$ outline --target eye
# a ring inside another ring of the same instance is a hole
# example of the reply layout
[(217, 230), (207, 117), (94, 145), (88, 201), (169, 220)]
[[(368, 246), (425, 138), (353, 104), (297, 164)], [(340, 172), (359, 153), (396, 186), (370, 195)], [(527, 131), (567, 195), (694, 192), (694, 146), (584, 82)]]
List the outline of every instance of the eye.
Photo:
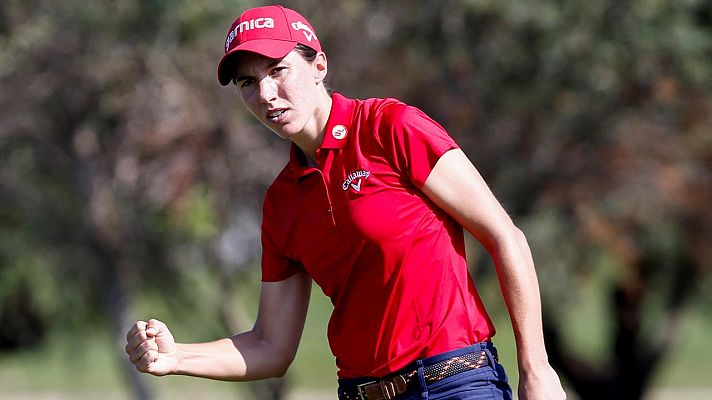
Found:
[(245, 88), (250, 86), (254, 84), (255, 83), (255, 79), (247, 77), (248, 78), (245, 78), (233, 79), (233, 83), (239, 88)]
[(273, 68), (270, 73), (271, 75), (275, 76), (280, 75), (283, 71), (287, 69), (287, 67), (283, 66), (280, 66)]

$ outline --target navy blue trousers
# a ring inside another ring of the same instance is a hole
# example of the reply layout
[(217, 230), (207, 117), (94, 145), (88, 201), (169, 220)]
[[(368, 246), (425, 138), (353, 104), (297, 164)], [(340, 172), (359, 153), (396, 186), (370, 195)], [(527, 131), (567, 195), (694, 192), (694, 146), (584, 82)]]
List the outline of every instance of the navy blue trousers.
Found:
[[(416, 361), (418, 368), (418, 377), (420, 381), (420, 390), (403, 394), (395, 399), (400, 400), (512, 400), (512, 392), (504, 368), (495, 361), (496, 350), (492, 342), (483, 342), (440, 354)], [(490, 360), (489, 365), (457, 374), (427, 385), (423, 376), (423, 367), (434, 364), (445, 359), (470, 353), (478, 353), (484, 350)], [(352, 380), (344, 381), (340, 380), (340, 384), (348, 383), (363, 383)]]

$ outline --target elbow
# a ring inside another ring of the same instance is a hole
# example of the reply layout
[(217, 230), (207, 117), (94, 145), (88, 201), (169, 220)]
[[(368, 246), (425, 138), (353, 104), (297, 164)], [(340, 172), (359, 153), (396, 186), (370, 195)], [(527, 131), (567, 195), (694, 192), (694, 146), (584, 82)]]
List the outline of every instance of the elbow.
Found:
[(284, 357), (283, 359), (278, 361), (275, 365), (273, 369), (272, 378), (280, 378), (286, 375), (287, 372), (293, 361), (294, 357)]
[(512, 224), (510, 230), (509, 235), (509, 241), (515, 249), (519, 252), (525, 251), (529, 253), (529, 247), (527, 238), (524, 232), (519, 228), (516, 225)]
[(270, 354), (261, 357), (261, 362), (257, 362), (248, 364), (247, 373), (243, 378), (239, 379), (240, 381), (246, 380), (250, 381), (284, 377), (285, 376), (293, 360), (293, 359), (276, 354)]
[(272, 378), (281, 378), (285, 376), (288, 370), (289, 365), (286, 366), (277, 370), (276, 371), (273, 375)]
[(256, 345), (257, 352), (252, 355), (251, 360), (246, 360), (248, 364), (254, 365), (253, 374), (250, 380), (261, 379), (280, 378), (286, 374), (296, 355), (296, 346), (290, 338), (278, 334), (274, 334), (274, 330), (265, 329), (259, 318), (253, 328), (252, 333), (257, 340)]
[(509, 223), (496, 231), (485, 244), (485, 246), (492, 255), (498, 254), (509, 253), (516, 250), (518, 252), (522, 249), (527, 249), (529, 248), (527, 239), (525, 233), (513, 223)]
[(275, 351), (271, 352), (270, 358), (272, 362), (270, 363), (268, 371), (269, 371), (267, 378), (278, 378), (282, 377), (286, 374), (296, 355), (296, 349), (287, 348), (279, 346), (271, 346)]
[(512, 224), (511, 230), (511, 234), (515, 242), (521, 245), (521, 244), (525, 244), (527, 243), (527, 239), (525, 233), (519, 228), (516, 225)]

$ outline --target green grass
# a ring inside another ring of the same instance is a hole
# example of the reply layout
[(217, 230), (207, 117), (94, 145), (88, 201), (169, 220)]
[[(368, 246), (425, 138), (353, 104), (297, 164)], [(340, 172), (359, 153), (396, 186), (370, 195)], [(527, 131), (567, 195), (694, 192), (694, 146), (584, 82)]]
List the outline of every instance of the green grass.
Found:
[(712, 318), (701, 309), (693, 309), (681, 318), (682, 327), (679, 338), (672, 350), (662, 362), (656, 374), (655, 387), (701, 387), (712, 388), (712, 369), (709, 364), (712, 359), (712, 347), (710, 343), (712, 328)]
[(32, 350), (2, 355), (0, 359), (0, 398), (3, 393), (20, 392), (43, 392), (50, 391), (75, 393), (100, 391), (111, 387), (113, 392), (122, 390), (123, 384), (117, 359), (112, 351), (112, 345), (105, 332), (98, 335), (69, 335), (51, 338), (44, 346)]
[[(32, 398), (32, 393), (64, 393), (79, 397), (83, 394), (112, 394), (114, 398), (130, 398), (121, 373), (121, 363), (127, 362), (119, 345), (112, 342), (106, 328), (99, 327), (90, 331), (53, 336), (42, 348), (16, 353), (0, 353), (0, 398), (6, 398), (7, 394), (23, 393)], [(709, 341), (712, 322), (702, 309), (691, 309), (682, 319), (682, 330), (677, 344), (658, 370), (654, 382), (654, 387), (712, 387), (712, 374), (709, 367), (712, 351)], [(332, 305), (316, 286), (312, 292), (312, 300), (301, 345), (287, 379), (293, 390), (317, 389), (334, 393), (336, 386), (336, 372), (334, 359), (329, 350), (326, 338), (326, 326)], [(228, 398), (245, 389), (245, 384), (218, 382), (185, 377), (169, 377), (161, 378), (145, 377), (154, 392), (164, 398)], [(500, 352), (502, 362), (508, 370), (511, 382), (516, 386), (517, 376), (513, 334), (502, 304), (496, 298), (496, 288), (485, 287), (481, 290), (498, 329), (495, 343)], [(593, 308), (586, 311), (590, 317), (578, 320), (572, 333), (595, 331), (595, 307), (587, 306)]]
[[(111, 394), (120, 398), (130, 398), (122, 373), (122, 363), (128, 363), (120, 345), (114, 343), (106, 327), (100, 327), (90, 332), (69, 332), (51, 337), (46, 344), (32, 350), (13, 353), (0, 353), (0, 399), (9, 394), (25, 393), (29, 395), (42, 393), (89, 394)], [(326, 338), (326, 327), (332, 305), (317, 286), (312, 291), (312, 299), (302, 340), (295, 360), (287, 376), (288, 383), (295, 389), (317, 389), (335, 392), (336, 384), (336, 371), (334, 359), (330, 352)], [(157, 378), (145, 376), (154, 393), (170, 398), (219, 398), (234, 397), (234, 393), (246, 392), (246, 385), (242, 383), (219, 382), (179, 376)], [(217, 325), (213, 326), (180, 321), (171, 329), (180, 340), (211, 340)], [(141, 308), (152, 309), (158, 315), (169, 315), (170, 311), (158, 302)], [(254, 302), (245, 299), (237, 301)], [(244, 297), (251, 295), (246, 291)]]
[(318, 286), (313, 286), (311, 301), (304, 332), (297, 355), (290, 371), (290, 377), (296, 385), (307, 387), (315, 387), (336, 390), (336, 370), (335, 359), (329, 348), (326, 335), (328, 320), (332, 310), (331, 302), (322, 292)]

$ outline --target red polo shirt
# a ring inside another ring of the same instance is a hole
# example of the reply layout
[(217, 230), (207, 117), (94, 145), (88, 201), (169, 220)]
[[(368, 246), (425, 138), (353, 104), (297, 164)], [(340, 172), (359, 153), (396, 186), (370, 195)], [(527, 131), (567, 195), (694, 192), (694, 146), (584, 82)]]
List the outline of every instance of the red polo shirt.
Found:
[(262, 281), (279, 281), (305, 269), (335, 305), (328, 328), (328, 339), (342, 378), (388, 375), (415, 360), (489, 339), (495, 331), (468, 273), (462, 228), (448, 215), (433, 204), (420, 190), (440, 156), (457, 145), (443, 128), (419, 110), (393, 99), (352, 100), (334, 93), (332, 108), (321, 147), (317, 151), (317, 167), (307, 166), (302, 152), (293, 144), (289, 162), (267, 191), (263, 211), (262, 242), (263, 246)]

